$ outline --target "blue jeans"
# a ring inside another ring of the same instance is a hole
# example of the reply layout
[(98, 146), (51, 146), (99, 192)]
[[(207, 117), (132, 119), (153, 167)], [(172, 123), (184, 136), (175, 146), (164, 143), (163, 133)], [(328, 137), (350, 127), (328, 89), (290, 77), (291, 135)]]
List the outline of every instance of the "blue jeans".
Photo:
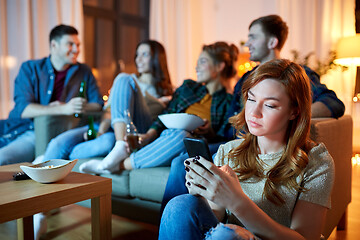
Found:
[[(65, 159), (87, 158), (98, 157), (105, 157), (112, 149), (116, 141), (114, 133), (110, 131), (91, 141), (84, 141), (83, 135), (87, 130), (87, 126), (72, 129), (65, 132), (52, 139), (48, 145), (44, 156), (43, 161), (56, 158)], [(151, 114), (139, 87), (133, 78), (129, 75), (118, 75), (114, 81), (111, 91), (111, 118), (112, 124), (118, 122), (125, 122), (127, 118), (125, 115), (125, 110), (129, 109), (134, 123), (136, 126), (139, 133), (145, 133), (152, 123)]]
[(125, 114), (125, 110), (129, 109), (133, 121), (139, 133), (145, 133), (152, 124), (152, 116), (150, 110), (140, 89), (140, 88), (134, 79), (129, 75), (118, 75), (115, 79), (112, 87), (110, 95), (111, 101), (111, 119), (112, 125), (117, 122), (125, 122), (126, 124), (127, 117)]
[(52, 159), (71, 159), (69, 160), (80, 158), (103, 157), (107, 155), (111, 150), (115, 143), (115, 137), (113, 132), (108, 132), (93, 140), (89, 141), (84, 141), (83, 135), (88, 130), (88, 126), (72, 129), (65, 132), (52, 139), (48, 145), (46, 151), (44, 155), (43, 162)]
[[(179, 195), (188, 193), (188, 191), (185, 185), (185, 175), (186, 173), (183, 162), (189, 157), (187, 153), (183, 152), (171, 162), (171, 166), (170, 171), (165, 190), (161, 206), (160, 212), (162, 213), (167, 203), (173, 198)], [(215, 155), (220, 144), (224, 143), (222, 142), (220, 143), (215, 143), (209, 144), (209, 149), (211, 154)]]
[(194, 240), (205, 239), (203, 238), (215, 240), (240, 239), (235, 232), (235, 231), (225, 226), (219, 222), (205, 199), (201, 197), (197, 197), (189, 194), (185, 194), (176, 197), (169, 201), (164, 210), (161, 220), (159, 235), (159, 240), (181, 239)]
[(17, 163), (24, 162), (31, 162), (34, 160), (35, 154), (35, 134), (33, 130), (28, 130), (6, 145), (0, 148), (0, 165), (4, 165)]

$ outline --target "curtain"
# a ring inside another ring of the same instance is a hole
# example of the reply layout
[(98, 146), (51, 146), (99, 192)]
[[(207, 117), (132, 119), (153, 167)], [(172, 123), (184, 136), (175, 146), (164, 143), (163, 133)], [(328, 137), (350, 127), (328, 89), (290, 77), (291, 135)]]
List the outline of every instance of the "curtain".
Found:
[[(14, 80), (18, 72), (21, 63), (27, 60), (45, 57), (49, 55), (49, 33), (52, 28), (61, 23), (74, 26), (79, 32), (79, 37), (82, 41), (83, 25), (83, 13), (82, 0), (1, 0), (0, 3), (0, 119), (7, 118), (8, 114), (14, 106), (13, 95)], [(83, 55), (81, 52), (78, 61), (83, 61)]]
[[(302, 58), (313, 51), (310, 63), (314, 63), (318, 60), (324, 63), (329, 59), (329, 52), (336, 49), (336, 43), (341, 37), (355, 35), (355, 0), (254, 0), (250, 2), (246, 0), (151, 0), (150, 19), (150, 37), (163, 43), (167, 53), (170, 72), (174, 85), (178, 86), (188, 77), (195, 79), (195, 71), (196, 61), (201, 49), (202, 44), (206, 44), (221, 40), (236, 44), (240, 47), (240, 41), (247, 41), (248, 27), (251, 21), (261, 16), (272, 14), (278, 14), (287, 22), (289, 29), (289, 35), (281, 54), (283, 58), (293, 59), (292, 50), (297, 50)], [(354, 144), (358, 143), (360, 151), (360, 103), (353, 104), (352, 99), (355, 86), (356, 67), (351, 67), (344, 72), (335, 69), (322, 76), (320, 81), (336, 92), (337, 96), (343, 101), (346, 107), (346, 114), (351, 114), (354, 122)]]
[[(296, 50), (304, 56), (314, 51), (317, 60), (326, 61), (330, 50), (335, 50), (336, 43), (340, 37), (355, 34), (355, 0), (349, 0), (267, 0), (252, 0), (250, 5), (248, 1), (242, 0), (152, 0), (150, 11), (150, 37), (163, 43), (167, 52), (169, 68), (173, 83), (178, 87), (184, 79), (190, 77), (195, 78), (195, 67), (197, 58), (201, 50), (201, 45), (221, 40), (236, 44), (240, 47), (239, 41), (247, 41), (248, 27), (251, 21), (258, 17), (270, 14), (279, 14), (289, 26), (289, 36), (282, 52), (282, 57), (292, 59), (291, 50)], [(324, 76), (323, 82), (331, 88), (336, 90), (338, 95), (346, 102), (351, 96), (350, 92), (353, 88), (353, 81), (348, 81), (345, 75), (337, 72), (338, 76), (334, 77)]]

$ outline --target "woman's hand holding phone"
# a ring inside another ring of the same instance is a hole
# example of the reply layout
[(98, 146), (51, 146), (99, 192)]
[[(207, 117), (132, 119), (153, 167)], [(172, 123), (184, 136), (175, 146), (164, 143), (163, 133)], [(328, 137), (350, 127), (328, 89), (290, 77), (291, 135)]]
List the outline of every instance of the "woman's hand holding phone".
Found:
[[(201, 157), (199, 159), (189, 158), (184, 162), (186, 172), (186, 186), (190, 194), (195, 195), (199, 195), (216, 204), (230, 210), (231, 211), (236, 209), (238, 204), (241, 204), (241, 199), (248, 198), (243, 191), (236, 174), (228, 165), (225, 165), (220, 168), (216, 166), (212, 163)], [(203, 167), (198, 164), (199, 162)]]

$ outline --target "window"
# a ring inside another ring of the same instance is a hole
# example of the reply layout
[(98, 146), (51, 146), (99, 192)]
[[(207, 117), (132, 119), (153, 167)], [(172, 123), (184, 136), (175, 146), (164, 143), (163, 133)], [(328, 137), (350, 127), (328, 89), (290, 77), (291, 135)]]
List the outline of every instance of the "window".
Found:
[(131, 73), (136, 72), (136, 67), (134, 61), (134, 55), (137, 43), (149, 37), (149, 16), (150, 0), (84, 0), (84, 24), (85, 30), (84, 34), (85, 38), (84, 46), (85, 62), (94, 70), (102, 95), (106, 94), (111, 87), (114, 79), (118, 73), (123, 72)]

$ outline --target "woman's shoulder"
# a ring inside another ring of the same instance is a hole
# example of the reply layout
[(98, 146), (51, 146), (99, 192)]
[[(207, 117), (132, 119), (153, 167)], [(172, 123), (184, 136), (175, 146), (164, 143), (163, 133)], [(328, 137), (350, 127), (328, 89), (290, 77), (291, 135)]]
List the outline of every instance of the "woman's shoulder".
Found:
[(333, 159), (328, 151), (326, 147), (323, 143), (319, 143), (319, 144), (312, 147), (310, 151), (308, 153), (309, 163), (307, 167), (308, 171), (310, 169), (317, 170), (321, 169), (329, 171), (334, 171), (335, 167)]
[(229, 151), (233, 149), (234, 148), (238, 147), (243, 141), (243, 139), (234, 139), (236, 140), (232, 140), (226, 143), (221, 145), (220, 147), (222, 147), (225, 151), (227, 150)]
[(215, 158), (214, 161), (215, 165), (220, 166), (227, 164), (229, 164), (229, 161), (227, 157), (226, 157), (229, 152), (233, 149), (239, 146), (243, 141), (243, 139), (236, 139), (220, 145)]

